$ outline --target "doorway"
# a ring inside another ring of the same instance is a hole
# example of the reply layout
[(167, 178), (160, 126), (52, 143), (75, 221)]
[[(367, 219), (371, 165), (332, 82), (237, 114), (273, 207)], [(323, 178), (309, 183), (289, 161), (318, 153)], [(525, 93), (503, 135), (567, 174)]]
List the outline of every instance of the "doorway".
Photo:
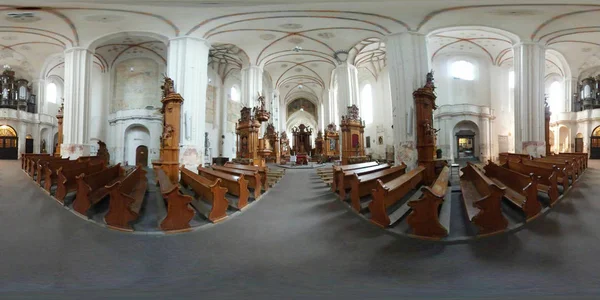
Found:
[(26, 138), (26, 142), (25, 153), (33, 153), (34, 145), (34, 141), (31, 135), (27, 135)]
[(468, 130), (461, 130), (456, 133), (457, 149), (458, 157), (459, 159), (464, 158), (475, 158), (475, 132)]
[(144, 167), (148, 165), (148, 150), (147, 146), (143, 145), (141, 145), (137, 147), (136, 152), (136, 165), (140, 165), (144, 166)]
[(600, 126), (595, 128), (592, 134), (590, 144), (590, 159), (600, 159)]
[(575, 152), (580, 153), (584, 152), (583, 151), (583, 135), (580, 133), (579, 132), (576, 136), (575, 141)]
[(11, 127), (7, 125), (2, 125), (0, 128), (0, 159), (18, 159), (18, 137), (16, 131)]

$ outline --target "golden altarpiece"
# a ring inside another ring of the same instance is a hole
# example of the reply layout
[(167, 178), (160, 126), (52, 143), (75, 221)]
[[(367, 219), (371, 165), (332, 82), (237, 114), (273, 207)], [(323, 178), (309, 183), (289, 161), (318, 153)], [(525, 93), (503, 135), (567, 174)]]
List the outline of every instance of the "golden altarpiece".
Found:
[(308, 164), (308, 157), (312, 151), (311, 138), (312, 133), (312, 129), (304, 124), (300, 124), (299, 126), (292, 128), (293, 140), (294, 156), (296, 154), (297, 164)]
[(161, 87), (163, 94), (161, 113), (163, 114), (163, 132), (160, 138), (160, 156), (158, 160), (152, 161), (154, 168), (162, 168), (173, 184), (176, 184), (179, 180), (179, 152), (181, 109), (182, 104), (184, 100), (181, 95), (174, 91), (174, 83), (172, 79), (165, 77), (164, 83)]
[(359, 108), (355, 105), (347, 107), (347, 115), (341, 117), (342, 145), (342, 165), (352, 164), (365, 162), (369, 160), (367, 156), (365, 156), (364, 143), (364, 131), (365, 125), (359, 115)]
[(275, 131), (275, 127), (273, 123), (269, 123), (267, 126), (265, 134), (263, 138), (263, 139), (268, 141), (273, 151), (269, 156), (265, 157), (266, 161), (278, 164), (280, 163), (280, 153), (279, 136), (278, 132)]
[(270, 156), (273, 151), (268, 139), (259, 138), (261, 123), (266, 122), (270, 119), (270, 113), (265, 108), (265, 101), (264, 97), (259, 95), (258, 100), (259, 106), (253, 108), (243, 107), (241, 111), (241, 117), (236, 125), (236, 146), (237, 144), (236, 158), (232, 161), (240, 164), (266, 166), (265, 157)]
[(328, 160), (339, 159), (340, 153), (339, 133), (337, 129), (337, 125), (334, 123), (329, 124), (325, 130), (324, 142), (323, 151), (323, 156)]

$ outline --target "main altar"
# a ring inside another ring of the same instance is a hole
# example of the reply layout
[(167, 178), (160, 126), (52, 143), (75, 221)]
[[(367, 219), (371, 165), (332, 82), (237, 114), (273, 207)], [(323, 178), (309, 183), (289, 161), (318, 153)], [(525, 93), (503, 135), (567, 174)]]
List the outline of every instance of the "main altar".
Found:
[(296, 163), (299, 164), (306, 165), (308, 162), (308, 158), (312, 151), (311, 141), (312, 129), (304, 124), (300, 124), (299, 126), (292, 128), (294, 153), (296, 156)]

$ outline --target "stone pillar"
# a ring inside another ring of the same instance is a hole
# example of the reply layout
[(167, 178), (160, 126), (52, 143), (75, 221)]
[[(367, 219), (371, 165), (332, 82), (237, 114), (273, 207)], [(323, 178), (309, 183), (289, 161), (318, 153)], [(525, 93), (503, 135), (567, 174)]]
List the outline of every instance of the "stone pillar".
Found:
[(244, 106), (252, 108), (258, 105), (256, 101), (260, 92), (262, 96), (262, 88), (263, 69), (257, 66), (249, 66), (241, 70), (242, 77), (241, 90), (241, 102)]
[(424, 86), (429, 66), (426, 41), (425, 36), (419, 33), (411, 32), (388, 35), (386, 41), (392, 103), (395, 160), (395, 164), (405, 163), (410, 170), (416, 167), (418, 158), (416, 146), (416, 126), (415, 107), (412, 94), (416, 89)]
[(45, 90), (46, 82), (43, 78), (41, 79), (36, 79), (32, 80), (33, 94), (35, 94), (37, 98), (36, 97), (37, 102), (36, 105), (37, 113), (48, 113), (46, 100), (45, 97)]
[(337, 98), (332, 100), (337, 102), (338, 116), (340, 117), (347, 114), (347, 107), (355, 105), (360, 109), (358, 77), (358, 72), (356, 67), (346, 62), (344, 62), (335, 68), (333, 72), (337, 82)]
[(204, 145), (206, 99), (206, 90), (208, 82), (208, 54), (210, 47), (210, 43), (203, 39), (191, 37), (180, 37), (169, 40), (167, 70), (167, 75), (174, 81), (175, 91), (183, 97), (184, 101), (182, 106), (181, 121), (180, 151), (179, 162), (194, 171), (199, 165), (203, 165), (204, 159)]
[(274, 126), (276, 132), (280, 132), (281, 128), (281, 122), (280, 117), (281, 119), (280, 111), (281, 109), (279, 99), (280, 94), (279, 90), (276, 89), (272, 91), (271, 104), (272, 119), (271, 119)]
[(537, 158), (541, 155), (545, 155), (545, 149), (544, 122), (545, 122), (544, 103), (545, 47), (540, 44), (530, 42), (518, 43), (513, 47), (514, 57), (515, 83), (515, 121), (515, 152), (520, 153), (527, 153)]
[(223, 157), (225, 154), (225, 149), (227, 149), (226, 141), (226, 137), (228, 122), (228, 99), (224, 84), (222, 84), (219, 89), (218, 97), (219, 109), (219, 135), (218, 139), (219, 143), (218, 148), (219, 157)]
[(88, 136), (89, 120), (89, 101), (90, 73), (92, 66), (92, 53), (87, 49), (79, 47), (73, 47), (65, 51), (65, 62), (64, 67), (65, 71), (64, 86), (64, 109), (63, 132), (63, 143), (61, 147), (61, 153), (62, 157), (69, 157), (75, 159), (81, 156), (87, 156), (90, 152), (90, 148)]
[(573, 104), (574, 94), (579, 94), (578, 85), (578, 78), (576, 77), (565, 77), (565, 102), (566, 100), (565, 107), (565, 112), (570, 112), (575, 110), (574, 103)]
[(331, 122), (332, 124), (331, 110), (330, 97), (330, 93), (329, 89), (324, 89), (322, 94), (323, 108), (323, 120), (324, 128), (328, 128), (327, 127)]
[(480, 161), (486, 163), (491, 158), (490, 154), (491, 146), (490, 135), (491, 137), (490, 129), (491, 131), (490, 120), (487, 116), (480, 118), (481, 129), (480, 132), (480, 143), (479, 147), (480, 151)]

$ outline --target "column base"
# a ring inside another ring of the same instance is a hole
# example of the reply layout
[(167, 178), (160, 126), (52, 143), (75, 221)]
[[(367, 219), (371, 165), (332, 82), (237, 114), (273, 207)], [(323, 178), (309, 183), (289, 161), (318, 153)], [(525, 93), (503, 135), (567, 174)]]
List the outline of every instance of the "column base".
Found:
[(548, 155), (546, 153), (545, 141), (526, 141), (522, 143), (522, 152), (530, 155), (536, 158), (538, 158), (543, 155), (544, 156)]
[(74, 160), (82, 156), (89, 156), (90, 154), (90, 145), (72, 144), (64, 144), (60, 145), (61, 157), (65, 158), (69, 158), (72, 160)]
[(417, 165), (418, 159), (418, 153), (416, 147), (416, 143), (412, 141), (407, 141), (405, 142), (397, 143), (395, 146), (395, 165), (399, 165), (403, 162), (407, 167), (407, 171), (414, 169)]
[(203, 165), (203, 151), (197, 147), (193, 145), (182, 145), (180, 149), (180, 157), (179, 159), (181, 164), (185, 165), (185, 167), (191, 170), (196, 170), (198, 166)]

